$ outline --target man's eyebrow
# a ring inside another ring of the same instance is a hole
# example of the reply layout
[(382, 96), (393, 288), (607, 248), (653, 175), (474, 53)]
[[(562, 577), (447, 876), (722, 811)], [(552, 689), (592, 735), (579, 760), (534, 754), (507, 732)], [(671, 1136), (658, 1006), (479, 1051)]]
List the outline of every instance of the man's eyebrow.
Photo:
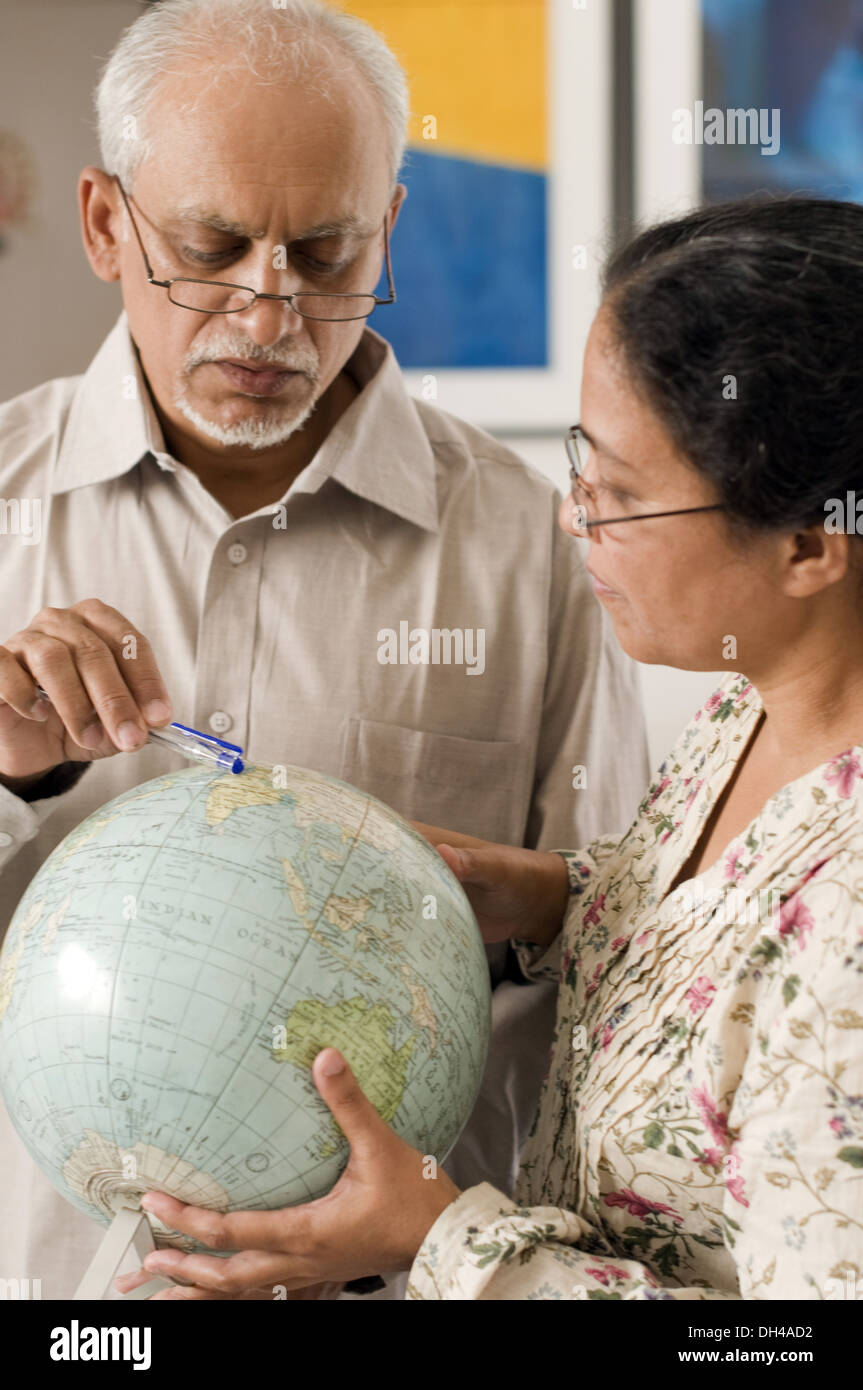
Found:
[[(190, 205), (177, 208), (170, 219), (171, 223), (191, 222), (232, 235), (252, 239), (261, 239), (266, 236), (266, 229), (253, 228), (225, 218), (220, 214), (197, 206)], [(323, 222), (304, 229), (289, 241), (296, 242), (346, 235), (368, 239), (377, 229), (358, 217), (347, 215), (345, 217)]]
[(597, 453), (601, 454), (612, 462), (623, 468), (632, 469), (633, 465), (622, 459), (609, 449), (605, 447), (581, 425), (581, 432), (590, 445), (594, 448)]

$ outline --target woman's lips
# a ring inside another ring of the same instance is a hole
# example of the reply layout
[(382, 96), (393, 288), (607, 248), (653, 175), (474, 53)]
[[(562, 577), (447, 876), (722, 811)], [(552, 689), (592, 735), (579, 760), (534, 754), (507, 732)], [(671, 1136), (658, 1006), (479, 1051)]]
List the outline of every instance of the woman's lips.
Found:
[(586, 566), (587, 571), (591, 578), (595, 593), (599, 596), (618, 596), (616, 592), (600, 580), (598, 578), (589, 567)]
[(259, 396), (272, 396), (278, 393), (287, 381), (299, 375), (296, 371), (286, 369), (245, 367), (233, 362), (220, 360), (213, 363), (233, 386), (244, 394)]

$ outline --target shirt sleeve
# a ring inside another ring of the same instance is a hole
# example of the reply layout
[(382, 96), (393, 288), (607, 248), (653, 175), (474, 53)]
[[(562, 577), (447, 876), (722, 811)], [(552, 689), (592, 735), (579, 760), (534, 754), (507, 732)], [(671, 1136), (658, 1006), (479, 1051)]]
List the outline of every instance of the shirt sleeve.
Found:
[[(0, 785), (0, 873), (8, 865), (23, 846), (37, 836), (42, 825), (50, 816), (59, 803), (59, 793), (51, 789), (53, 785), (59, 785), (46, 778), (31, 788), (31, 794), (41, 792), (44, 782), (45, 794), (27, 801)], [(81, 768), (80, 774), (72, 776), (62, 790), (68, 790), (79, 781), (89, 763), (61, 765), (65, 767)]]
[(513, 939), (512, 944), (519, 965), (526, 979), (531, 981), (540, 979), (559, 980), (561, 971), (561, 945), (571, 915), (586, 906), (596, 886), (603, 863), (617, 850), (621, 836), (612, 835), (603, 837), (580, 851), (560, 850), (552, 851), (560, 854), (566, 862), (569, 880), (569, 903), (561, 931), (549, 946)]
[(630, 1301), (683, 1299), (724, 1301), (735, 1296), (724, 1291), (701, 1288), (680, 1289), (664, 1288), (645, 1266), (631, 1259), (610, 1258), (598, 1233), (578, 1215), (553, 1206), (522, 1208), (486, 1182), (462, 1192), (441, 1214), (428, 1233), (412, 1265), (405, 1295), (407, 1299), (502, 1300), (590, 1300), (617, 1299)]
[(462, 1192), (431, 1227), (412, 1265), (406, 1297), (424, 1299), (806, 1300), (844, 1298), (850, 1270), (854, 1287), (863, 1265), (863, 1049), (860, 1044), (863, 1018), (852, 1003), (860, 998), (859, 976), (862, 968), (860, 857), (843, 852), (811, 873), (800, 889), (782, 903), (775, 926), (753, 944), (741, 983), (752, 985), (752, 1005), (738, 1005), (728, 1023), (729, 1055), (744, 1035), (745, 1056), (727, 1113), (720, 1102), (713, 1109), (717, 1140), (723, 1150), (725, 1244), (736, 1270), (736, 1288), (664, 1286), (644, 1263), (615, 1255), (611, 1237), (577, 1215), (556, 1207), (521, 1207), (486, 1182)]

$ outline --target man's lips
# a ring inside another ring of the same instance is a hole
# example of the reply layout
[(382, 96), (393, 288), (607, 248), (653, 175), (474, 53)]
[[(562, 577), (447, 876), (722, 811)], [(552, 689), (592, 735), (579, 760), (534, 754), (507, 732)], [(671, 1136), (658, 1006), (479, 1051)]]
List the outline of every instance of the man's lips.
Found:
[(271, 396), (277, 394), (287, 381), (301, 374), (293, 369), (265, 366), (258, 366), (235, 359), (220, 359), (212, 362), (235, 388), (245, 394), (260, 396)]

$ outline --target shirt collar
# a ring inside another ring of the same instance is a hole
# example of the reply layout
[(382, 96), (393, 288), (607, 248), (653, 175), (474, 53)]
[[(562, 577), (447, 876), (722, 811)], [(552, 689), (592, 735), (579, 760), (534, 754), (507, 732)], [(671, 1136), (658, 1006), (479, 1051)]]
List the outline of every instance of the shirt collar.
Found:
[[(434, 454), (415, 404), (407, 392), (392, 346), (368, 326), (347, 365), (361, 390), (289, 491), (316, 492), (327, 479), (431, 532), (439, 530)], [(164, 438), (130, 334), (124, 311), (96, 355), (76, 390), (59, 454), (53, 489), (55, 495), (120, 477), (150, 455), (165, 470), (178, 467), (166, 450)]]

